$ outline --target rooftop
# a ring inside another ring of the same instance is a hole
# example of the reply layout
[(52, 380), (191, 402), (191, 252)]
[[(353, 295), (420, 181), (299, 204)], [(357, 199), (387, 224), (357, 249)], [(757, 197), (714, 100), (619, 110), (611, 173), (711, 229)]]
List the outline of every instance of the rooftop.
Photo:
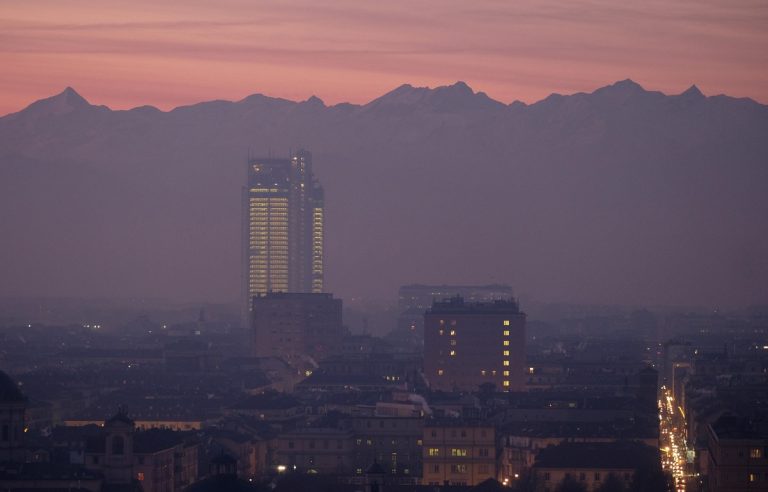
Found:
[(432, 307), (427, 310), (427, 314), (504, 314), (521, 315), (524, 314), (520, 311), (518, 302), (512, 298), (504, 300), (497, 300), (486, 302), (465, 302), (462, 296), (458, 296), (440, 301), (433, 301)]

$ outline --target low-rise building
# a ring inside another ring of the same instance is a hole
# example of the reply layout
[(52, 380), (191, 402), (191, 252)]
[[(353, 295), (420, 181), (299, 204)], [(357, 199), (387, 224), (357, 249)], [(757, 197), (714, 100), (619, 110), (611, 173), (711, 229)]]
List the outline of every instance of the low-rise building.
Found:
[(708, 469), (710, 490), (718, 492), (764, 491), (768, 489), (768, 422), (730, 415), (725, 415), (709, 426), (708, 453), (709, 462)]
[[(641, 468), (656, 475), (655, 479), (662, 477), (658, 450), (637, 442), (625, 441), (608, 443), (586, 442), (567, 442), (542, 449), (537, 456), (532, 472), (533, 488), (536, 492), (554, 492), (563, 481), (575, 481), (581, 483), (589, 492), (596, 491), (612, 475), (620, 480), (628, 487), (636, 476), (636, 471)], [(667, 490), (664, 488), (643, 488), (639, 490)]]
[(495, 430), (493, 426), (459, 420), (448, 420), (444, 421), (429, 421), (424, 425), (422, 455), (423, 463), (422, 484), (438, 485), (447, 483), (454, 485), (476, 485), (490, 478), (495, 478), (497, 457), (495, 435)]
[(310, 473), (331, 474), (351, 474), (353, 470), (353, 435), (351, 431), (331, 428), (302, 428), (278, 435), (273, 465), (278, 472), (293, 470)]

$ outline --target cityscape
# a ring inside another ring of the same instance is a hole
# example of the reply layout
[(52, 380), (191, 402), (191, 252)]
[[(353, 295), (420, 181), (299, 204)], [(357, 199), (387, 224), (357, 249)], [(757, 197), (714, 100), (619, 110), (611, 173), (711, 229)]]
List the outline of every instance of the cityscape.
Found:
[[(751, 4), (648, 5), (645, 11), (604, 2), (436, 3), (379, 7), (344, 2), (247, 5), (226, 0), (226, 10), (199, 3), (133, 6), (82, 1), (70, 8), (0, 4), (0, 21), (8, 34), (0, 59), (13, 72), (1, 86), (0, 115), (0, 491), (17, 492), (741, 492), (768, 491), (768, 104), (766, 61), (768, 10)], [(253, 94), (229, 102), (201, 90), (235, 91), (246, 75), (275, 95)], [(628, 53), (643, 81), (592, 82), (632, 67), (608, 54), (610, 43)], [(498, 94), (515, 87), (526, 101), (501, 102), (454, 77), (457, 73)], [(379, 95), (378, 86), (404, 74), (429, 88), (404, 84)], [(529, 74), (525, 84), (492, 59), (498, 55)], [(517, 42), (547, 64), (519, 61)], [(561, 94), (549, 89), (555, 68), (562, 78)], [(692, 77), (707, 90), (673, 87)], [(90, 99), (81, 96), (69, 83), (82, 81)], [(139, 93), (158, 106), (135, 103)], [(701, 47), (719, 47), (690, 58)]]

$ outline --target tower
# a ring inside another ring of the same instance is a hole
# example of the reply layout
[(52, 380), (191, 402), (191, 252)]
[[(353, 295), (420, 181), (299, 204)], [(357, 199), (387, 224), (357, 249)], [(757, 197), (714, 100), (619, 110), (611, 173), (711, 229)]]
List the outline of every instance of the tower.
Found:
[(312, 171), (312, 157), (310, 152), (301, 149), (289, 158), (257, 158), (248, 160), (247, 186), (243, 189), (243, 315), (247, 324), (253, 296), (272, 292), (317, 293), (323, 292), (324, 256), (324, 199), (323, 190)]

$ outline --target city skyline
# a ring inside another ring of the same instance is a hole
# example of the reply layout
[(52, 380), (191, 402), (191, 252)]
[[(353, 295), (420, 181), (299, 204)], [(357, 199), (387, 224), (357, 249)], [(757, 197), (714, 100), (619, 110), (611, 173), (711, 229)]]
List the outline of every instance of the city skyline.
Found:
[(605, 0), (219, 0), (69, 0), (0, 0), (0, 323), (0, 491), (79, 492), (737, 492), (768, 490), (768, 7), (766, 0), (650, 0), (640, 3)]

